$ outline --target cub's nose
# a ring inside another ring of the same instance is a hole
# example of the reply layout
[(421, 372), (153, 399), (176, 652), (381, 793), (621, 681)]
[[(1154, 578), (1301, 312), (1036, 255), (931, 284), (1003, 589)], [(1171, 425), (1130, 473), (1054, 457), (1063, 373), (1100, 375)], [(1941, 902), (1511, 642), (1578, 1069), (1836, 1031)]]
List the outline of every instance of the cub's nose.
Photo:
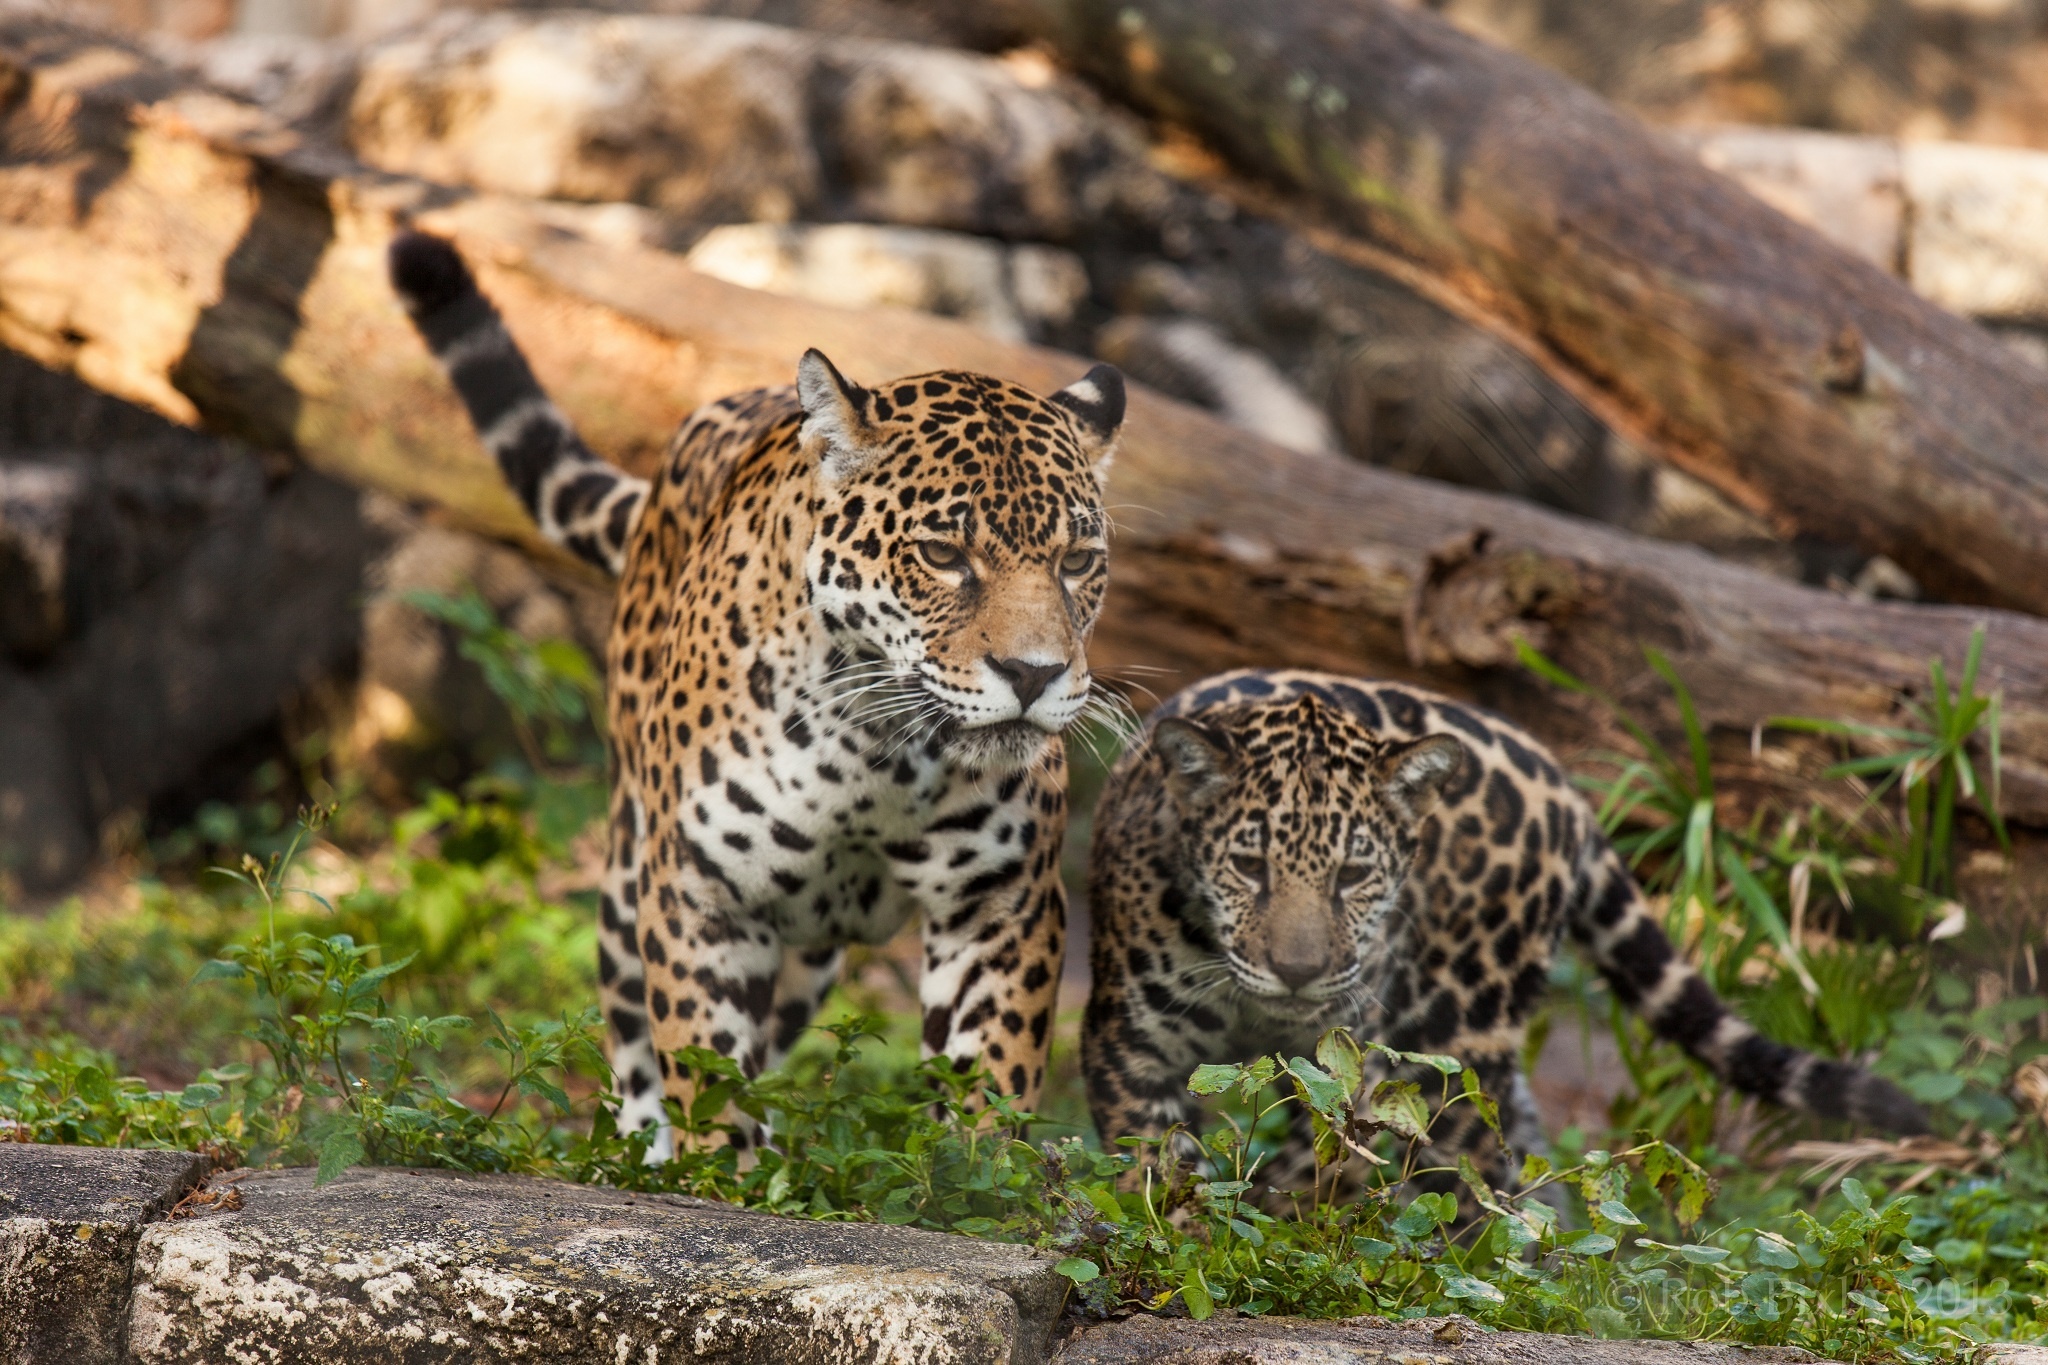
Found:
[(988, 654), (986, 661), (991, 669), (1012, 686), (1021, 711), (1027, 712), (1052, 681), (1066, 671), (1068, 663), (1036, 664), (1014, 658), (999, 658)]
[(1274, 973), (1290, 990), (1299, 990), (1324, 975), (1330, 966), (1328, 954), (1318, 947), (1297, 943), (1278, 945), (1270, 957), (1269, 966)]

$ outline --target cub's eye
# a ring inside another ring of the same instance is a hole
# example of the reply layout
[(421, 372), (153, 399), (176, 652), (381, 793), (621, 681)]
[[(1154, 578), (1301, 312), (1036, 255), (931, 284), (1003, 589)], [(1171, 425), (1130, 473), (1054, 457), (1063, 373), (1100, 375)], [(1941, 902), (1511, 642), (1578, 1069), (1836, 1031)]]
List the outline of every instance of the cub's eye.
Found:
[(924, 541), (919, 543), (918, 548), (921, 557), (932, 568), (945, 571), (954, 571), (965, 567), (966, 557), (964, 551), (958, 546), (939, 541)]
[(1336, 883), (1339, 888), (1347, 888), (1355, 886), (1364, 881), (1372, 871), (1371, 865), (1361, 862), (1349, 862), (1339, 867), (1337, 874)]
[(1260, 855), (1240, 853), (1230, 856), (1228, 861), (1231, 867), (1242, 876), (1255, 881), (1262, 879), (1265, 871), (1265, 861)]
[(1101, 551), (1091, 548), (1077, 548), (1067, 552), (1060, 561), (1060, 571), (1067, 576), (1081, 576), (1094, 568), (1101, 555)]

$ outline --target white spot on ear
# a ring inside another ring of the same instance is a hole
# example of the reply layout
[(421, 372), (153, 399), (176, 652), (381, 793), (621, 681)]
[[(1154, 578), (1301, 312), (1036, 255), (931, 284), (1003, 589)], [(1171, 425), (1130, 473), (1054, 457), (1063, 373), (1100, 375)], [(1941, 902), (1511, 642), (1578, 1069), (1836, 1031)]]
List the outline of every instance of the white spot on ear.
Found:
[(1051, 401), (1069, 411), (1074, 417), (1084, 453), (1089, 457), (1098, 480), (1104, 479), (1114, 455), (1116, 439), (1123, 422), (1126, 408), (1126, 391), (1122, 373), (1112, 366), (1098, 364), (1082, 378), (1053, 395)]

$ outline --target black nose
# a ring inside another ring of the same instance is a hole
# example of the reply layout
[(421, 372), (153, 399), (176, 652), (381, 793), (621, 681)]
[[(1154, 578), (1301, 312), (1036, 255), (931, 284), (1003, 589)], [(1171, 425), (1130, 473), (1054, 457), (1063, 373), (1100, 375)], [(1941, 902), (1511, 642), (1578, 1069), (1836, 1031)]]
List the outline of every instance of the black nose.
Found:
[(1284, 943), (1275, 947), (1270, 959), (1270, 968), (1289, 989), (1298, 990), (1324, 975), (1329, 965), (1328, 955), (1318, 947), (1299, 943)]
[(1021, 710), (1028, 711), (1052, 680), (1066, 671), (1067, 663), (1033, 664), (1015, 658), (1003, 659), (990, 655), (985, 658), (991, 669), (1010, 684), (1017, 698)]

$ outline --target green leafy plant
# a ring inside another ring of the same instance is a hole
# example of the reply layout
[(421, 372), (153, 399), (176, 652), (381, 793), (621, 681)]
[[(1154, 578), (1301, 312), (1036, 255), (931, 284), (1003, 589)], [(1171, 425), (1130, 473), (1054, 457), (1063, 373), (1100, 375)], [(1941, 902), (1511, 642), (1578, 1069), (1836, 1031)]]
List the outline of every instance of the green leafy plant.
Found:
[[(1776, 728), (1836, 737), (1880, 750), (1834, 764), (1827, 775), (1840, 778), (1875, 779), (1865, 804), (1875, 811), (1892, 791), (1898, 793), (1897, 832), (1885, 850), (1898, 878), (1905, 884), (1939, 896), (1953, 893), (1955, 816), (1960, 800), (1976, 800), (2001, 847), (2011, 847), (2000, 811), (2000, 702), (1997, 694), (1980, 695), (1977, 690), (1985, 638), (1984, 626), (1973, 629), (1961, 675), (1953, 686), (1941, 658), (1929, 660), (1929, 689), (1925, 699), (1906, 697), (1900, 702), (1912, 725), (1886, 726), (1798, 717), (1775, 717), (1768, 723)], [(1986, 777), (1980, 777), (1970, 751), (1980, 739), (1986, 751)]]
[[(1624, 707), (1523, 644), (1522, 662), (1546, 681), (1598, 700), (1638, 745), (1642, 755), (1601, 755), (1612, 775), (1586, 780), (1599, 799), (1599, 818), (1648, 891), (1666, 897), (1666, 927), (1720, 994), (1734, 1000), (1771, 1035), (1823, 1053), (1866, 1057), (1902, 1043), (1885, 1065), (1930, 1103), (1960, 1092), (1959, 1076), (1929, 1074), (1955, 1046), (1918, 1006), (1931, 978), (1924, 930), (1953, 890), (1957, 801), (1978, 797), (1997, 838), (2007, 838), (1997, 812), (1998, 701), (1977, 692), (1984, 636), (1979, 628), (1955, 685), (1940, 660), (1930, 661), (1928, 699), (1901, 701), (1912, 725), (1884, 727), (1778, 716), (1771, 727), (1881, 748), (1831, 765), (1822, 778), (1843, 783), (1843, 797), (1787, 813), (1761, 804), (1744, 823), (1732, 823), (1715, 779), (1710, 739), (1688, 689), (1668, 659), (1652, 649), (1645, 656), (1671, 693), (1685, 745), (1676, 755)], [(1617, 1108), (1616, 1125), (1670, 1134), (1694, 1152), (1706, 1152), (1719, 1125), (1720, 1086), (1703, 1068), (1653, 1037), (1610, 999), (1609, 1014), (1634, 1091)], [(1808, 931), (1824, 902), (1836, 933), (1815, 944)], [(1989, 750), (1992, 780), (1979, 778), (1970, 751), (1979, 744)], [(1794, 1120), (1779, 1115), (1756, 1130), (1766, 1140)], [(1999, 1108), (1981, 1085), (1971, 1092), (1979, 1111)]]
[(524, 750), (537, 769), (574, 760), (576, 727), (602, 724), (602, 682), (586, 652), (569, 640), (553, 639), (532, 642), (504, 625), (474, 586), (454, 595), (419, 590), (405, 594), (404, 602), (456, 629), (460, 654), (477, 665), (490, 689), (506, 704)]

